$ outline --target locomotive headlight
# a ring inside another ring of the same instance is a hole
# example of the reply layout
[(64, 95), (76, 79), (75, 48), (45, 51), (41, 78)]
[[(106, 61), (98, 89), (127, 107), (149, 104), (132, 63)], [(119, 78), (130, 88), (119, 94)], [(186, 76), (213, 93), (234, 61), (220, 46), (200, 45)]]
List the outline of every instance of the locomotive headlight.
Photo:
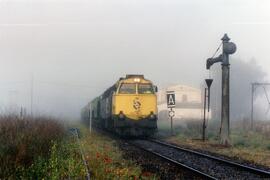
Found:
[(136, 78), (135, 77), (134, 82), (140, 82), (140, 78)]

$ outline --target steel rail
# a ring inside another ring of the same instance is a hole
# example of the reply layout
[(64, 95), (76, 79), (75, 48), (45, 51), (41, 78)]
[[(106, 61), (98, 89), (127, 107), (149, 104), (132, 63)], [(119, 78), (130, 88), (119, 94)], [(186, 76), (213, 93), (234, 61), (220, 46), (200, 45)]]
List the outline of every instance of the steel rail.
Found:
[(260, 169), (245, 165), (241, 164), (231, 161), (217, 157), (211, 155), (205, 154), (200, 152), (185, 148), (181, 147), (171, 144), (154, 139), (148, 139), (148, 141), (156, 143), (172, 148), (183, 151), (198, 155), (202, 157), (203, 157), (227, 164), (232, 166), (244, 169), (252, 172), (258, 175), (262, 175), (265, 176), (270, 177), (270, 171), (268, 171)]
[(210, 175), (193, 168), (177, 161), (173, 159), (167, 157), (161, 154), (150, 150), (139, 145), (138, 145), (135, 143), (127, 142), (130, 144), (136, 147), (141, 149), (142, 150), (152, 154), (160, 158), (164, 159), (169, 162), (173, 164), (181, 167), (188, 170), (193, 172), (197, 174), (198, 176), (209, 179), (217, 180), (218, 179)]
[(79, 137), (78, 129), (76, 128), (71, 128), (70, 131), (75, 137), (78, 145), (79, 145), (79, 148), (82, 160), (85, 167), (86, 173), (87, 173), (86, 178), (88, 180), (92, 179), (91, 178), (90, 173), (89, 166), (85, 158), (85, 154), (82, 147)]

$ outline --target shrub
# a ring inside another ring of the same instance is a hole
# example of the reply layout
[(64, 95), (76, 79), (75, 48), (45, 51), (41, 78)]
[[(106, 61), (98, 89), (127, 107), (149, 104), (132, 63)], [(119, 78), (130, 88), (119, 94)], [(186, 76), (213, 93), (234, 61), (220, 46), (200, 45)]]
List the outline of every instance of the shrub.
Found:
[(21, 119), (16, 116), (0, 116), (0, 165), (0, 178), (5, 177), (12, 177), (14, 174), (14, 172), (21, 172), (28, 168), (30, 168), (34, 162), (35, 162), (39, 159), (40, 166), (46, 166), (40, 159), (47, 159), (50, 155), (50, 150), (53, 143), (61, 140), (64, 136), (64, 129), (63, 125), (59, 122), (55, 120), (48, 118), (43, 117), (33, 118), (29, 117), (27, 118)]

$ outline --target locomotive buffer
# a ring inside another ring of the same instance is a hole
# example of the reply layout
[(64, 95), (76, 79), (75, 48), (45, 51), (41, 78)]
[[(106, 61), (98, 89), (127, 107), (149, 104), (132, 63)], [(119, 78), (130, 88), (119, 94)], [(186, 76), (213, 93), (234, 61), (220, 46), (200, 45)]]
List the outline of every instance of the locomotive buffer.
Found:
[(173, 129), (173, 118), (175, 115), (175, 111), (172, 109), (175, 107), (176, 103), (175, 96), (175, 92), (173, 91), (169, 91), (165, 92), (167, 93), (167, 106), (170, 110), (169, 109), (168, 115), (171, 121), (171, 135), (173, 135), (174, 134)]

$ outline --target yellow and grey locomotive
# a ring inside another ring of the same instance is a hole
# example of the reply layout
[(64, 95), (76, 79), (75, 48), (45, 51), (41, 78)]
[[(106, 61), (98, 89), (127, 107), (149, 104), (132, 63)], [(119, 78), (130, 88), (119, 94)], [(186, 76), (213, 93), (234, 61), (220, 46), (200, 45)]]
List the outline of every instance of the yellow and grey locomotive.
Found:
[(91, 111), (93, 124), (98, 127), (104, 129), (114, 132), (122, 136), (150, 136), (154, 134), (157, 129), (157, 99), (156, 94), (157, 88), (153, 85), (151, 81), (145, 79), (143, 75), (128, 75), (124, 78), (120, 78), (113, 86), (108, 89), (100, 96), (91, 101), (87, 106), (83, 108), (82, 113), (82, 119), (89, 119), (89, 112), (91, 108)]

